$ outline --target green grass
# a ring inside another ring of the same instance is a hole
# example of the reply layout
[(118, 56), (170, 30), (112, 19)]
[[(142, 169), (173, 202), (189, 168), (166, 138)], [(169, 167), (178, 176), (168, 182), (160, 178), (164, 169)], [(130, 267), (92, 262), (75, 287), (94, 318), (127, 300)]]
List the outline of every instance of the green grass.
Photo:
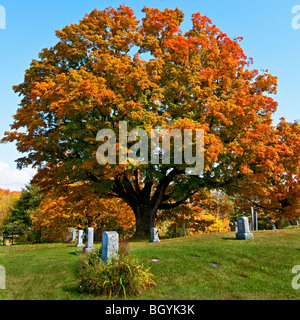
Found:
[[(283, 230), (254, 232), (254, 240), (235, 240), (235, 233), (224, 233), (190, 236), (183, 238), (164, 240), (159, 243), (149, 243), (145, 241), (131, 243), (130, 248), (131, 255), (137, 259), (147, 267), (151, 267), (151, 271), (154, 275), (157, 286), (147, 290), (141, 295), (137, 297), (129, 297), (129, 299), (158, 300), (213, 300), (217, 299), (236, 300), (256, 299), (273, 300), (300, 300), (300, 290), (293, 289), (291, 283), (294, 276), (291, 271), (294, 265), (300, 265), (300, 227), (291, 227)], [(77, 292), (78, 281), (75, 275), (78, 258), (77, 252), (83, 251), (70, 244), (41, 244), (21, 246), (0, 247), (0, 264), (6, 268), (6, 290), (0, 290), (0, 300), (22, 300), (106, 299), (106, 297), (95, 297)], [(151, 262), (155, 257), (159, 262)]]

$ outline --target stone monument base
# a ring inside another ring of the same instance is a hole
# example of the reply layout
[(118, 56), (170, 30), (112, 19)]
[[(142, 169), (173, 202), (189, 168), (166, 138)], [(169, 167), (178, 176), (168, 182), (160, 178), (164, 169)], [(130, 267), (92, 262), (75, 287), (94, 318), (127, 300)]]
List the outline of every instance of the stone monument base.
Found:
[(84, 253), (91, 253), (95, 251), (95, 249), (93, 248), (85, 248), (87, 247), (83, 248)]
[(236, 233), (236, 239), (249, 240), (253, 240), (253, 233)]

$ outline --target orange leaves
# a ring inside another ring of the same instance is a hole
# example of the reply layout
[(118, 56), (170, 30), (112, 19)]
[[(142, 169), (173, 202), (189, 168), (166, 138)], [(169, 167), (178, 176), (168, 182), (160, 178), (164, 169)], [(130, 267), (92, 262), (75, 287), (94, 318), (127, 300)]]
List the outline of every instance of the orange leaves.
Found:
[(213, 30), (214, 28), (210, 25), (212, 24), (212, 20), (209, 18), (205, 16), (202, 16), (200, 12), (198, 12), (193, 14), (192, 15), (193, 29), (197, 31), (201, 31), (202, 29), (206, 29), (209, 31)]
[(244, 185), (241, 193), (247, 199), (252, 199), (264, 213), (277, 221), (282, 218), (293, 219), (300, 214), (299, 172), (300, 164), (299, 141), (300, 126), (297, 122), (293, 123), (287, 123), (283, 118), (278, 126), (270, 129), (268, 126), (262, 124), (260, 128), (261, 132), (252, 132), (252, 142), (261, 137), (263, 132), (263, 138), (255, 155), (252, 160), (260, 163)]
[(53, 239), (58, 237), (62, 238), (65, 232), (67, 232), (69, 227), (74, 227), (84, 229), (88, 227), (94, 227), (98, 233), (109, 230), (118, 230), (127, 234), (132, 233), (135, 220), (133, 212), (126, 203), (119, 199), (100, 199), (86, 184), (76, 184), (71, 186), (62, 193), (58, 194), (52, 193), (47, 193), (38, 210), (34, 212), (34, 219), (35, 225), (41, 227), (48, 236)]
[(247, 175), (252, 174), (253, 172), (249, 167), (244, 164), (242, 164), (243, 165), (240, 165), (239, 169), (241, 170), (239, 171)]
[(183, 20), (184, 16), (183, 12), (177, 8), (174, 10), (170, 9), (166, 9), (163, 11), (158, 10), (160, 9), (149, 8), (145, 6), (141, 11), (145, 13), (145, 17), (143, 20), (143, 29), (146, 34), (150, 34), (157, 37), (159, 34), (166, 38), (180, 32), (179, 27)]

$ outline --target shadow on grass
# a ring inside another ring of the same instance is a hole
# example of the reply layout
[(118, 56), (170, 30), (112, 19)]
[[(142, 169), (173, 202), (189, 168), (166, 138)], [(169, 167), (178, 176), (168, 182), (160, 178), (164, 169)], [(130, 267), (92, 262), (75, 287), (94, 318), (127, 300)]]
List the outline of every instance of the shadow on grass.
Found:
[(70, 255), (80, 256), (84, 254), (83, 250), (78, 251), (80, 250), (76, 251), (69, 252)]

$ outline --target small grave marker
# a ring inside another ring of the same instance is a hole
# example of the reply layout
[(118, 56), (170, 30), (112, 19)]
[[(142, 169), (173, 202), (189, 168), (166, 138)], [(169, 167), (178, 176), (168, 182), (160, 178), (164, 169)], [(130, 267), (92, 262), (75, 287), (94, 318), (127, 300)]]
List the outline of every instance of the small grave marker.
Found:
[(236, 239), (240, 239), (247, 240), (253, 239), (253, 235), (254, 234), (250, 233), (249, 224), (249, 222), (247, 217), (240, 217), (237, 219), (237, 223), (238, 231), (236, 234)]

